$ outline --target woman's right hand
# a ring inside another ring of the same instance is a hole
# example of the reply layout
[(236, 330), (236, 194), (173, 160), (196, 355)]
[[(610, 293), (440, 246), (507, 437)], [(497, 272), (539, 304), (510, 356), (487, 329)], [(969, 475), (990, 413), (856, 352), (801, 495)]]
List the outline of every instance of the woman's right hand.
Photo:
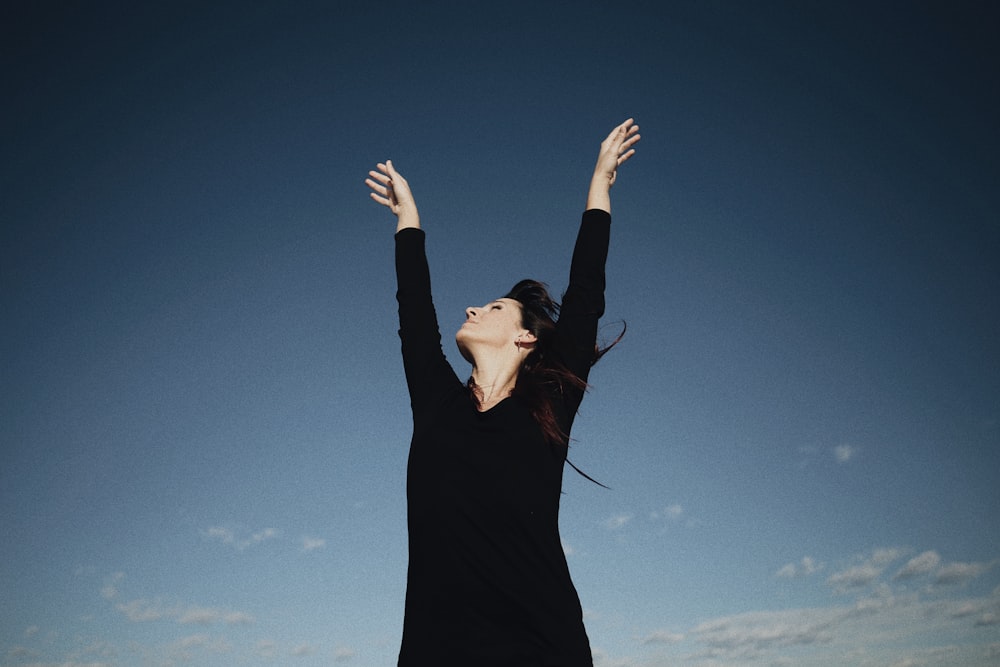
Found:
[(369, 171), (369, 178), (365, 178), (365, 182), (371, 189), (370, 197), (376, 202), (389, 208), (392, 213), (397, 216), (397, 231), (404, 228), (419, 228), (419, 217), (415, 202), (407, 182), (394, 168), (390, 159), (383, 163), (377, 163), (377, 170)]

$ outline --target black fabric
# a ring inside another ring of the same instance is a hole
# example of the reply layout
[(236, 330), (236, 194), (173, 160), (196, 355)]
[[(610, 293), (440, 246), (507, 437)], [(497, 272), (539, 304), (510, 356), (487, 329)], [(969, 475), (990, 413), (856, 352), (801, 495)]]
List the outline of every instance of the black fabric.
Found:
[[(396, 261), (402, 353), (413, 413), (414, 431), (410, 447), (407, 482), (409, 559), (403, 635), (398, 666), (423, 667), (429, 665), (567, 667), (592, 666), (592, 659), (577, 593), (572, 583), (559, 537), (558, 514), (566, 447), (546, 442), (526, 403), (510, 396), (486, 412), (478, 412), (465, 386), (445, 359), (433, 304), (422, 230), (406, 229), (396, 234)], [(557, 326), (560, 351), (564, 364), (585, 380), (594, 357), (597, 323), (604, 310), (604, 270), (610, 230), (610, 214), (593, 209), (584, 214), (573, 255), (570, 278)], [(560, 429), (569, 434), (583, 391), (566, 387), (554, 405)]]

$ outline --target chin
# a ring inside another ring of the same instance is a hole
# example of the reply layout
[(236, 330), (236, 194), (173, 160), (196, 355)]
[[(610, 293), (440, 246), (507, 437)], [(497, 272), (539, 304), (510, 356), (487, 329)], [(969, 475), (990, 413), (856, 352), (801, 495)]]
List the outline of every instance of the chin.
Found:
[(457, 346), (459, 351), (461, 355), (468, 363), (473, 364), (473, 358), (467, 347), (457, 340)]
[(463, 324), (463, 328), (459, 329), (455, 336), (456, 345), (463, 358), (470, 363), (472, 363), (472, 357), (466, 344), (467, 333), (465, 330)]

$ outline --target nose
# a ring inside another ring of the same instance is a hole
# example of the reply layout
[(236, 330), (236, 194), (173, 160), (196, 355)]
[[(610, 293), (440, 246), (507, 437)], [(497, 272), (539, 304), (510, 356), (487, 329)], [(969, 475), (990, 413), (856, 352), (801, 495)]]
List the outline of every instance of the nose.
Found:
[(477, 310), (473, 307), (468, 307), (465, 311), (468, 320), (472, 318), (477, 314)]

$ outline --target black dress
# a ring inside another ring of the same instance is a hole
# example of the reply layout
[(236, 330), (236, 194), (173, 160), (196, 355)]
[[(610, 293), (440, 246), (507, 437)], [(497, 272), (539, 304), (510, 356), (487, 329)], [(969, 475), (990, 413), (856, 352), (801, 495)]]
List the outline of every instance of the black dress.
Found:
[[(591, 667), (592, 659), (578, 595), (571, 580), (559, 535), (558, 515), (566, 447), (546, 442), (527, 405), (518, 397), (508, 397), (488, 411), (479, 412), (444, 355), (432, 300), (422, 229), (404, 229), (396, 234), (396, 264), (402, 353), (414, 420), (407, 479), (409, 558), (403, 635), (398, 663), (399, 667), (458, 666)], [(594, 357), (597, 323), (604, 310), (604, 271), (610, 228), (610, 215), (597, 209), (584, 213), (573, 256), (569, 286), (564, 296), (557, 326), (558, 351), (567, 367), (585, 381)], [(556, 417), (563, 432), (568, 434), (584, 392), (567, 386), (553, 397)]]

